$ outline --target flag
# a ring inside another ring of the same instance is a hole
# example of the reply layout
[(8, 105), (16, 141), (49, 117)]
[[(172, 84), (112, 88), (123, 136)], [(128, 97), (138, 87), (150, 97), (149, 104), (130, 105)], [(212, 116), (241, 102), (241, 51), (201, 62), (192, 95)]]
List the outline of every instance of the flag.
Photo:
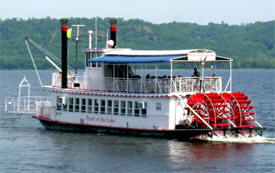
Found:
[(70, 39), (71, 39), (72, 33), (72, 28), (69, 28), (67, 31), (67, 38)]

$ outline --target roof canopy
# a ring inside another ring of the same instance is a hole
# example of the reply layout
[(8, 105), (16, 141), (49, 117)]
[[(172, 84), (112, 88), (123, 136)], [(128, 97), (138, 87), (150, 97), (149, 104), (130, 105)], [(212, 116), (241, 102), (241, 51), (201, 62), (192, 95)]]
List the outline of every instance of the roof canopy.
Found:
[(123, 49), (114, 49), (113, 51), (111, 50), (105, 52), (103, 56), (88, 60), (88, 62), (93, 62), (114, 63), (118, 64), (139, 63), (154, 63), (177, 62), (203, 62), (201, 61), (209, 62), (226, 61), (230, 61), (231, 59), (229, 58), (217, 56), (215, 52), (210, 50), (201, 49), (185, 50), (178, 50), (150, 51)]
[(104, 57), (100, 57), (88, 60), (88, 62), (96, 62), (113, 63), (122, 63), (120, 64), (129, 63), (157, 63), (170, 62), (171, 59), (176, 58), (176, 56), (102, 56)]

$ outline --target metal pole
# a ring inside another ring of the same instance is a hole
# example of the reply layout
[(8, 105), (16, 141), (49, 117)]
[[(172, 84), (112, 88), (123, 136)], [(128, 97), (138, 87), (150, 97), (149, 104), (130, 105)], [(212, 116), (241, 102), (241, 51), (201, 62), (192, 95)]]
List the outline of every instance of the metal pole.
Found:
[(27, 46), (28, 51), (30, 55), (33, 65), (35, 69), (35, 71), (37, 75), (37, 77), (41, 87), (43, 87), (42, 80), (41, 82), (40, 75), (39, 74), (35, 63), (30, 49), (26, 38), (25, 41), (25, 42)]
[(75, 74), (77, 74), (77, 70), (78, 62), (77, 58), (78, 54), (78, 50), (77, 52), (78, 48), (79, 35), (79, 31), (80, 27), (84, 27), (86, 25), (75, 24), (77, 25), (71, 25), (75, 27), (76, 27), (77, 30), (76, 35), (76, 46), (75, 51), (76, 49), (75, 63)]
[(17, 110), (19, 113), (20, 107), (21, 93), (21, 86), (19, 85), (18, 97), (17, 102)]
[[(140, 81), (140, 91), (141, 93), (143, 88), (142, 87), (142, 82), (143, 70), (142, 69), (141, 74), (140, 78), (141, 76)], [(143, 68), (143, 65), (141, 65), (141, 68)]]
[(158, 80), (157, 75), (157, 63), (155, 66), (155, 87), (154, 85), (155, 89), (155, 95), (157, 92), (157, 84)]
[(107, 41), (108, 43), (108, 29), (106, 29), (106, 48), (108, 48)]
[(126, 73), (127, 77), (127, 81), (126, 79), (127, 83), (127, 90), (126, 88), (128, 94), (129, 81), (128, 78), (129, 80), (128, 76), (129, 76), (128, 68), (128, 64), (126, 65), (127, 69), (126, 72), (127, 70), (127, 75)]
[(115, 84), (116, 76), (115, 78), (116, 72), (115, 74), (116, 69), (115, 68), (115, 64), (113, 64), (113, 82), (112, 80), (113, 84), (113, 92), (115, 89)]
[(75, 74), (77, 74), (77, 68), (78, 64), (77, 59), (77, 52), (78, 42), (78, 38), (76, 41), (76, 46), (75, 50), (76, 50), (75, 63)]
[(28, 102), (27, 100), (28, 104), (27, 109), (29, 112), (30, 108), (30, 84), (26, 87), (28, 87)]
[(5, 110), (7, 113), (7, 107), (8, 101), (9, 100), (5, 99)]
[(170, 63), (170, 93), (172, 90), (172, 84), (173, 86), (172, 79), (173, 72), (172, 69), (173, 71), (172, 67), (173, 68), (172, 64), (172, 60)]
[(203, 92), (204, 88), (204, 66), (202, 66), (202, 75), (200, 85), (200, 92)]
[(97, 17), (95, 17), (95, 48), (97, 48)]
[(47, 56), (45, 56), (45, 59), (51, 64), (60, 72), (62, 72), (62, 71), (51, 59)]
[(232, 61), (230, 59), (230, 92), (232, 92)]

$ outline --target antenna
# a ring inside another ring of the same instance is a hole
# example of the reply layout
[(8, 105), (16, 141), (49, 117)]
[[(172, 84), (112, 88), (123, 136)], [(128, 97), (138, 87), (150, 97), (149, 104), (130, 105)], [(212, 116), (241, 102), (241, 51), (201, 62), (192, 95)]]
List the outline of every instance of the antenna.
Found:
[(108, 39), (108, 29), (106, 29), (106, 48), (108, 48), (108, 43), (107, 45)]
[(95, 17), (95, 48), (97, 48), (97, 17)]
[(76, 25), (72, 25), (72, 27), (76, 27), (77, 30), (76, 35), (75, 41), (76, 43), (76, 49), (75, 64), (75, 74), (77, 74), (77, 68), (78, 64), (77, 59), (77, 50), (78, 46), (79, 34), (79, 29), (80, 27), (84, 27), (86, 25), (74, 24)]

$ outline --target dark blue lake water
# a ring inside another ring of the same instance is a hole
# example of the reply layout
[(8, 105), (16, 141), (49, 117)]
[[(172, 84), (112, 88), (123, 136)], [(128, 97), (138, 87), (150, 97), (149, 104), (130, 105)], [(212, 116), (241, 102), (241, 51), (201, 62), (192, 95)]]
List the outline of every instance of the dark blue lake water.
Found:
[[(210, 172), (243, 172), (275, 172), (275, 70), (235, 70), (233, 73), (233, 90), (245, 92), (252, 100), (256, 107), (257, 117), (258, 121), (266, 128), (263, 133), (265, 138), (255, 143), (216, 143), (210, 142), (206, 143), (196, 142), (194, 143), (171, 140), (151, 138), (131, 137), (108, 135), (70, 133), (50, 131), (45, 130), (40, 123), (29, 115), (7, 115), (3, 111), (4, 98), (8, 96), (17, 96), (18, 85), (25, 73), (32, 86), (32, 95), (43, 95), (34, 71), (0, 71), (0, 110), (0, 173), (49, 172), (54, 173), (67, 172), (119, 172), (144, 173), (151, 172), (155, 173), (170, 172)], [(50, 84), (50, 71), (41, 71), (40, 73), (44, 84)]]

